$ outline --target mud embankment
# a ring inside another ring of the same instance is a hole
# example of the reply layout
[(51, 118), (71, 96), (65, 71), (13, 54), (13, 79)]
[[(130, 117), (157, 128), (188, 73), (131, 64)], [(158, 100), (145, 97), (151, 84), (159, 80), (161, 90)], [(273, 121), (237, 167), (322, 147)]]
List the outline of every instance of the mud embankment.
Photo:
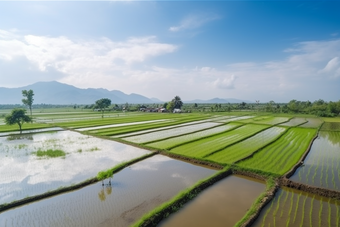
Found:
[(253, 172), (246, 171), (234, 169), (232, 169), (233, 174), (236, 174), (250, 177), (256, 179), (264, 181), (268, 180), (266, 179), (268, 178), (264, 176)]
[(300, 183), (292, 181), (286, 178), (283, 178), (279, 180), (280, 186), (284, 186), (311, 193), (315, 194), (329, 198), (340, 200), (340, 191), (337, 191), (324, 188), (316, 187), (305, 184)]

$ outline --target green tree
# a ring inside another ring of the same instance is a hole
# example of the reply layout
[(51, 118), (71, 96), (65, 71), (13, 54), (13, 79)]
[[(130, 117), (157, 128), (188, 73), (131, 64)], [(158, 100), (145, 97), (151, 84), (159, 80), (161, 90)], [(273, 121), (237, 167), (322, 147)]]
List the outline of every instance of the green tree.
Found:
[(172, 98), (173, 105), (174, 103), (174, 108), (176, 108), (181, 109), (181, 108), (183, 105), (183, 103), (180, 97), (179, 96), (175, 96), (173, 100)]
[(31, 118), (32, 116), (32, 105), (34, 100), (33, 98), (34, 94), (33, 90), (29, 89), (31, 90), (22, 90), (22, 95), (27, 98), (22, 99), (23, 104), (29, 107), (30, 111)]
[(5, 122), (7, 125), (11, 125), (18, 124), (20, 132), (20, 135), (22, 132), (22, 125), (26, 122), (31, 122), (32, 120), (30, 116), (26, 115), (26, 110), (24, 109), (13, 109), (10, 115), (7, 115), (5, 118)]
[(166, 106), (167, 110), (169, 110), (171, 113), (175, 107), (174, 104), (175, 103), (171, 101), (167, 104), (167, 108)]
[(104, 98), (100, 99), (95, 102), (95, 106), (94, 108), (100, 109), (100, 110), (102, 113), (102, 119), (104, 116), (104, 112), (105, 108), (108, 108), (111, 104), (111, 100), (107, 98)]

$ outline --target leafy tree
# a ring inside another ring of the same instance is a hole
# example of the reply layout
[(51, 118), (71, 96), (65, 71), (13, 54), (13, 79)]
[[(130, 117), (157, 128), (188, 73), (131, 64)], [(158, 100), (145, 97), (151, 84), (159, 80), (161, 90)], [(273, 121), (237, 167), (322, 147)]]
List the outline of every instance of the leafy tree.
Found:
[(22, 125), (26, 122), (31, 122), (32, 120), (30, 116), (26, 115), (26, 110), (24, 109), (13, 109), (10, 115), (7, 115), (5, 118), (5, 122), (7, 125), (11, 125), (18, 124), (20, 132), (20, 135), (22, 132)]
[(181, 108), (183, 105), (183, 103), (180, 97), (179, 96), (175, 96), (174, 99), (172, 99), (171, 103), (172, 101), (174, 105), (174, 109), (175, 108), (181, 109)]
[(100, 99), (95, 102), (95, 107), (93, 108), (97, 108), (101, 110), (100, 111), (102, 112), (102, 119), (104, 115), (104, 111), (106, 107), (107, 109), (111, 104), (111, 100), (107, 98), (103, 98), (101, 99)]
[(194, 103), (194, 107), (197, 108), (198, 106), (198, 104), (196, 103)]
[(167, 108), (166, 106), (167, 110), (169, 110), (171, 113), (175, 107), (174, 104), (175, 103), (171, 101), (167, 104)]
[(22, 90), (22, 95), (27, 98), (22, 99), (23, 104), (29, 107), (30, 111), (31, 118), (32, 116), (32, 105), (34, 100), (33, 98), (34, 94), (33, 90), (29, 89), (31, 90), (26, 91), (28, 90)]
[(167, 107), (168, 103), (166, 102), (163, 104), (163, 108), (167, 109)]

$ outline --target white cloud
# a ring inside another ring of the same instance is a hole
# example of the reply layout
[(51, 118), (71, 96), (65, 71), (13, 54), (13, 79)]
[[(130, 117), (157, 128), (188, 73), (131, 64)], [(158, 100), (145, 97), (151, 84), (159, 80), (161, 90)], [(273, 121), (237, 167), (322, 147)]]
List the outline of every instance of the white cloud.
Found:
[(75, 40), (65, 36), (57, 37), (37, 36), (33, 35), (19, 36), (16, 32), (0, 31), (0, 72), (1, 86), (13, 85), (20, 86), (44, 80), (55, 80), (83, 88), (98, 87), (121, 90), (127, 93), (131, 92), (158, 98), (165, 101), (172, 99), (174, 95), (179, 95), (183, 100), (206, 99), (215, 97), (228, 98), (253, 99), (283, 101), (288, 101), (294, 98), (299, 99), (327, 98), (322, 95), (330, 96), (338, 91), (328, 89), (319, 93), (318, 87), (325, 87), (333, 85), (339, 81), (340, 73), (340, 40), (312, 41), (299, 43), (286, 49), (286, 59), (262, 62), (237, 62), (216, 66), (211, 62), (192, 68), (186, 68), (185, 64), (179, 68), (162, 67), (146, 60), (165, 54), (169, 54), (177, 50), (177, 45), (159, 42), (155, 36), (141, 37), (134, 37), (119, 42), (106, 38), (102, 38), (94, 40)]
[(182, 20), (178, 26), (173, 26), (169, 28), (169, 31), (176, 32), (183, 30), (192, 29), (200, 27), (205, 24), (211, 21), (213, 21), (219, 19), (219, 16), (211, 14), (207, 14), (203, 15), (192, 15), (188, 16)]
[[(28, 35), (20, 37), (10, 32), (0, 31), (0, 60), (11, 61), (21, 58), (25, 58), (43, 72), (53, 69), (66, 75), (63, 79), (58, 78), (59, 81), (68, 82), (75, 84), (80, 84), (83, 86), (96, 85), (102, 87), (99, 80), (93, 83), (93, 78), (97, 78), (106, 79), (105, 78), (121, 76), (125, 71), (129, 71), (135, 62), (143, 62), (150, 58), (161, 55), (174, 52), (177, 48), (177, 46), (170, 44), (158, 42), (155, 36), (143, 37), (133, 37), (121, 42), (115, 42), (107, 38), (103, 38), (96, 40), (72, 40), (66, 36), (55, 37)], [(48, 80), (53, 80), (56, 78), (45, 78)], [(11, 78), (15, 81), (19, 78)]]
[(340, 75), (340, 64), (339, 57), (335, 57), (331, 59), (323, 69), (319, 71), (321, 73), (325, 73), (333, 75), (333, 77), (339, 77)]
[(233, 74), (231, 77), (227, 78), (219, 78), (213, 82), (214, 87), (222, 89), (232, 89), (236, 88), (234, 86), (236, 77)]

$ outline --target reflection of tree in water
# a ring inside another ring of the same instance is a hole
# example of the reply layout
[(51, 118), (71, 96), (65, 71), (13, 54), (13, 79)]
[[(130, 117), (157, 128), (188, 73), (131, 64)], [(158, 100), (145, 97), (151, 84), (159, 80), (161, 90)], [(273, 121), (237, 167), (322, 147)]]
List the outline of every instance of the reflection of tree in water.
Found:
[(340, 122), (325, 122), (322, 127), (321, 130), (330, 131), (340, 131)]
[[(109, 183), (107, 184), (104, 183), (104, 181), (102, 181), (102, 186), (103, 186), (101, 190), (98, 194), (98, 196), (101, 201), (105, 201), (106, 197), (106, 195), (107, 194), (107, 195), (110, 195), (112, 192), (111, 177), (109, 180)], [(105, 194), (105, 193), (106, 190), (106, 192), (107, 193)], [(104, 187), (105, 189), (104, 191)]]
[(106, 197), (104, 190), (104, 186), (98, 194), (98, 196), (101, 201), (105, 201)]
[(107, 195), (110, 195), (112, 192), (112, 186), (110, 185), (108, 186), (106, 186), (106, 191)]
[(8, 141), (17, 140), (21, 140), (25, 139), (29, 140), (33, 140), (33, 136), (31, 135), (10, 135), (12, 136), (8, 136), (7, 139)]
[(329, 140), (332, 144), (334, 146), (340, 146), (340, 132), (328, 131), (321, 131), (319, 135), (324, 139)]

